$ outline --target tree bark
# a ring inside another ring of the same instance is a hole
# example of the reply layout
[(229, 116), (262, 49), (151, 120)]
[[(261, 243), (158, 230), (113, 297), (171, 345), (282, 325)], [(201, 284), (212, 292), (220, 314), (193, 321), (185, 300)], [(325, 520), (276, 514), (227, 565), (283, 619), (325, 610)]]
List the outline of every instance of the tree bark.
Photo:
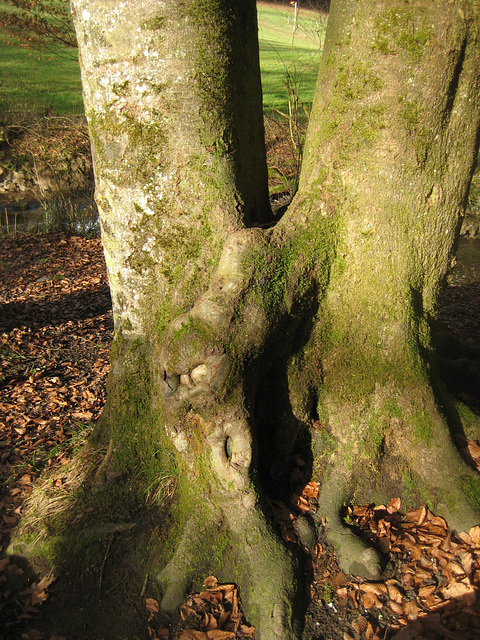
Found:
[(99, 435), (113, 444), (97, 484), (108, 488), (113, 479), (148, 471), (154, 478), (174, 477), (173, 531), (167, 540), (164, 567), (159, 575), (165, 610), (176, 611), (190, 586), (213, 572), (240, 585), (248, 618), (258, 627), (258, 638), (298, 638), (306, 605), (301, 555), (283, 544), (271, 521), (265, 498), (288, 494), (293, 455), (301, 452), (313, 477), (323, 482), (318, 506), (344, 570), (378, 577), (380, 559), (341, 524), (341, 506), (353, 499), (383, 501), (399, 495), (408, 503), (426, 500), (457, 529), (476, 524), (479, 504), (467, 500), (465, 486), (476, 482), (452, 445), (451, 428), (439, 407), (446, 404), (437, 380), (431, 334), (440, 292), (451, 261), (478, 147), (480, 111), (479, 3), (467, 2), (343, 1), (333, 2), (298, 194), (284, 217), (272, 227), (267, 188), (254, 0), (140, 1), (132, 7), (106, 0), (72, 0), (95, 166), (96, 189), (114, 308), (115, 332), (108, 400)]
[(327, 217), (334, 216), (338, 225), (336, 252), (320, 317), (328, 332), (328, 349), (322, 353), (323, 379), (319, 407), (320, 421), (337, 447), (329, 460), (320, 498), (322, 511), (329, 515), (332, 539), (345, 540), (338, 518), (339, 507), (354, 494), (359, 499), (386, 499), (391, 491), (407, 500), (428, 500), (434, 509), (444, 514), (452, 527), (460, 529), (475, 523), (479, 506), (465, 500), (465, 487), (470, 482), (452, 442), (450, 430), (460, 429), (458, 416), (450, 415), (449, 426), (443, 414), (447, 402), (437, 377), (432, 338), (438, 303), (453, 254), (478, 149), (480, 112), (475, 97), (480, 83), (477, 31), (480, 4), (467, 2), (455, 7), (445, 3), (377, 3), (346, 3), (332, 4), (335, 19), (328, 34), (305, 155), (297, 207), (315, 206)]

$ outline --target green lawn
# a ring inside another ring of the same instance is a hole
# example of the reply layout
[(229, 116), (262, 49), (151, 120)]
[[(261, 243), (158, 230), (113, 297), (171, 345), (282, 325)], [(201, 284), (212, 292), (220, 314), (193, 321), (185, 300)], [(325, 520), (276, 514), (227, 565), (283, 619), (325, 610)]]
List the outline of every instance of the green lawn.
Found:
[(286, 112), (288, 108), (288, 93), (285, 85), (288, 77), (290, 85), (302, 103), (308, 104), (312, 102), (318, 70), (321, 49), (323, 45), (326, 26), (326, 15), (309, 9), (299, 9), (296, 32), (293, 32), (294, 8), (288, 4), (274, 4), (257, 1), (259, 29), (260, 59), (263, 89), (264, 111), (279, 110)]
[[(83, 112), (83, 103), (81, 95), (81, 87), (80, 74), (76, 51), (59, 45), (53, 45), (46, 50), (41, 50), (34, 46), (29, 46), (27, 37), (25, 45), (12, 44), (5, 33), (0, 30), (0, 107), (3, 111), (7, 110), (22, 112), (35, 110), (41, 112), (49, 109), (60, 114), (79, 114)], [(12, 7), (0, 1), (0, 8), (10, 12)]]
[[(298, 16), (297, 29), (293, 34), (294, 8), (287, 3), (277, 5), (258, 1), (260, 51), (265, 111), (280, 110), (284, 112), (288, 110), (288, 96), (285, 84), (288, 73), (290, 78), (290, 86), (302, 102), (311, 103), (318, 67), (320, 47), (323, 42), (326, 20), (324, 14), (301, 8)], [(83, 111), (79, 68), (75, 52), (57, 45), (48, 51), (8, 44), (4, 34), (0, 33), (0, 109), (8, 108), (17, 111), (50, 109), (59, 114), (77, 114)]]
[(83, 112), (83, 106), (79, 66), (75, 53), (71, 51), (65, 52), (59, 47), (53, 52), (41, 52), (5, 45), (0, 34), (0, 104), (4, 109), (7, 105), (11, 110), (27, 111), (31, 110), (42, 111), (50, 109), (59, 114), (79, 114)]

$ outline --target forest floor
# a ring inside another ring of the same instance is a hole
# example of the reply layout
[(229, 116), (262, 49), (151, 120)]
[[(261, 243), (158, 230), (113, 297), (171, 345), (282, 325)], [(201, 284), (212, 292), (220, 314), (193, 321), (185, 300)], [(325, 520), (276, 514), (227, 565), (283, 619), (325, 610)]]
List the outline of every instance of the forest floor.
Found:
[[(157, 615), (157, 602), (145, 587), (134, 592), (131, 616), (123, 600), (114, 608), (115, 592), (96, 595), (96, 616), (104, 616), (108, 622), (102, 634), (88, 631), (91, 595), (78, 589), (65, 600), (65, 582), (51, 576), (35, 575), (22, 560), (5, 554), (13, 531), (21, 519), (24, 502), (33, 491), (46, 469), (62, 468), (88, 436), (103, 407), (113, 328), (109, 291), (100, 239), (52, 233), (41, 235), (5, 235), (0, 237), (0, 637), (4, 640), (116, 639), (173, 638), (174, 634)], [(304, 550), (305, 567), (311, 573), (305, 640), (409, 640), (415, 638), (462, 640), (480, 637), (480, 528), (455, 536), (443, 520), (420, 505), (418, 511), (402, 514), (400, 501), (394, 496), (388, 505), (352, 507), (350, 518), (389, 558), (383, 582), (367, 583), (338, 571), (334, 552), (320, 539), (310, 551)], [(236, 589), (209, 584), (203, 593), (192, 597), (184, 606), (184, 617), (200, 621), (197, 629), (176, 628), (180, 640), (211, 640), (225, 638), (251, 638), (253, 631), (238, 610), (235, 618)], [(473, 345), (480, 345), (480, 281), (447, 288), (440, 318), (454, 334)], [(289, 545), (297, 543), (288, 523), (296, 509), (279, 503), (272, 505)], [(318, 486), (312, 480), (297, 498), (297, 514), (314, 503)], [(480, 464), (480, 445), (464, 441), (460, 445), (472, 467)], [(97, 583), (109, 588), (106, 574), (112, 569), (107, 547)], [(70, 609), (53, 623), (50, 615), (68, 600)], [(464, 399), (480, 414), (480, 391)], [(114, 617), (124, 631), (120, 632), (107, 628)], [(60, 472), (54, 482), (59, 491), (65, 490)], [(81, 620), (85, 621), (68, 624), (68, 619)], [(62, 628), (58, 620), (67, 620)]]

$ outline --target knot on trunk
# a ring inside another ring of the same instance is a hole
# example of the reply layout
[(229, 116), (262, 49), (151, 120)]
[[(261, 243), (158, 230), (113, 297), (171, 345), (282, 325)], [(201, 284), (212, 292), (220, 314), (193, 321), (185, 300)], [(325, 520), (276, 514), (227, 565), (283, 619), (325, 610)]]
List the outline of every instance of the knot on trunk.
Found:
[(207, 438), (207, 442), (210, 450), (212, 468), (223, 488), (231, 492), (232, 488), (236, 491), (245, 491), (249, 485), (249, 471), (252, 458), (252, 440), (249, 426), (245, 420), (239, 419), (226, 419), (221, 422)]
[(215, 331), (208, 325), (195, 317), (190, 312), (177, 317), (171, 324), (167, 334), (161, 354), (162, 366), (161, 392), (167, 406), (174, 410), (188, 404), (192, 405), (213, 398), (223, 389), (231, 369), (231, 361), (216, 338)]
[(226, 242), (216, 270), (208, 289), (188, 312), (180, 315), (172, 321), (166, 333), (160, 354), (161, 390), (166, 407), (174, 411), (186, 406), (196, 406), (209, 404), (213, 398), (218, 398), (224, 388), (233, 366), (229, 353), (235, 351), (237, 359), (242, 360), (248, 352), (262, 344), (267, 325), (265, 314), (251, 299), (252, 280), (255, 268), (250, 255), (267, 241), (260, 230), (245, 229), (232, 234)]

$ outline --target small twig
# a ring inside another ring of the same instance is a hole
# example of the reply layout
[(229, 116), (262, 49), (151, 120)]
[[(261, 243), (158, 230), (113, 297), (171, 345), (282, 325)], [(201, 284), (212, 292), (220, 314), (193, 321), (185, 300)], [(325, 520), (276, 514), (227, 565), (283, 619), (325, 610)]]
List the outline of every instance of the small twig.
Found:
[(149, 574), (147, 573), (144, 580), (142, 588), (140, 593), (140, 597), (143, 598), (145, 595), (147, 587), (148, 582)]
[(100, 571), (99, 581), (98, 588), (101, 594), (101, 590), (105, 566), (107, 557), (108, 557), (109, 551), (111, 545), (113, 540), (114, 535), (113, 533), (108, 536), (106, 549)]

